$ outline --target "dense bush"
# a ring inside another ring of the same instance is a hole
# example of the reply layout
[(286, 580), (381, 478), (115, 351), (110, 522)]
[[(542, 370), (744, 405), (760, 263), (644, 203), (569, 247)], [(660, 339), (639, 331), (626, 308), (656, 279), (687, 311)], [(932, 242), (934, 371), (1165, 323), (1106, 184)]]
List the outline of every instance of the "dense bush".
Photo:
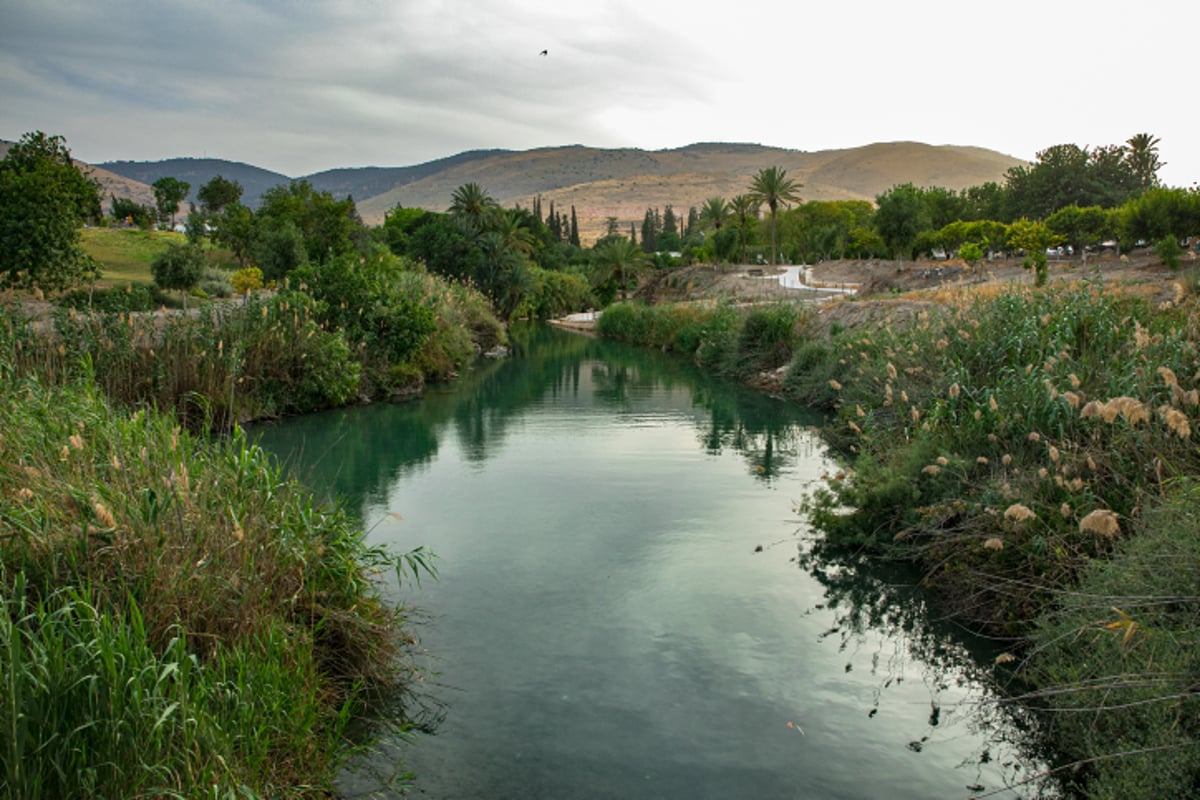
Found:
[(1195, 305), (1159, 307), (1085, 287), (1057, 293), (1013, 290), (927, 313), (910, 325), (847, 332), (797, 351), (786, 386), (792, 394), (836, 412), (831, 438), (850, 456), (847, 469), (810, 498), (805, 507), (829, 554), (847, 546), (919, 562), (925, 584), (940, 592), (946, 612), (971, 625), (1034, 644), (1021, 660), (1030, 693), (1019, 699), (1045, 711), (1050, 746), (1059, 754), (1057, 777), (1090, 798), (1191, 796), (1200, 777), (1196, 734), (1196, 613), (1200, 598), (1200, 540), (1193, 534), (1200, 455), (1191, 439), (1200, 405), (1200, 316)]
[(419, 551), (398, 560), (365, 545), (362, 533), (336, 508), (321, 506), (240, 435), (216, 443), (193, 439), (173, 418), (144, 410), (131, 414), (107, 403), (84, 381), (62, 389), (8, 376), (0, 387), (0, 631), (0, 788), (0, 796), (15, 798), (222, 797), (293, 797), (331, 786), (337, 767), (349, 755), (349, 722), (376, 689), (404, 679), (398, 636), (399, 615), (377, 598), (372, 572), (386, 566), (421, 569), (426, 557)]
[(706, 305), (684, 304), (662, 304), (650, 306), (635, 302), (615, 304), (606, 309), (598, 321), (597, 330), (603, 336), (671, 351), (690, 357), (698, 364), (724, 375), (746, 377), (787, 364), (794, 347), (806, 340), (810, 312), (792, 304), (782, 303), (742, 310), (731, 304)]

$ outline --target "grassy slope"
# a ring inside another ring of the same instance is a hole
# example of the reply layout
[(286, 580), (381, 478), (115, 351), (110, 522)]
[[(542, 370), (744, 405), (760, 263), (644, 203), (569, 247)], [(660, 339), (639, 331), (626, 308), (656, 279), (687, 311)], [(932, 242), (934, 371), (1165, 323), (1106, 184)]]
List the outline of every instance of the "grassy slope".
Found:
[[(167, 231), (146, 231), (135, 228), (87, 228), (82, 231), (82, 247), (102, 265), (102, 280), (115, 285), (130, 283), (136, 285), (152, 286), (151, 262), (172, 243), (182, 243), (187, 240), (183, 234)], [(237, 269), (238, 265), (232, 254), (225, 250), (218, 249), (208, 251), (212, 266), (227, 269)]]

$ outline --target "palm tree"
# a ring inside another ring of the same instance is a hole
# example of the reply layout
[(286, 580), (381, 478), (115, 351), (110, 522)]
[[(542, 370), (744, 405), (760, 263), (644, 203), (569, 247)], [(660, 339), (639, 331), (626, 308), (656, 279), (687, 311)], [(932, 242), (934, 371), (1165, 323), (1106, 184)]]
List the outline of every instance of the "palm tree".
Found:
[(1140, 133), (1131, 137), (1126, 143), (1129, 149), (1128, 159), (1131, 168), (1138, 179), (1142, 189), (1150, 189), (1158, 184), (1157, 172), (1164, 165), (1158, 158), (1158, 146), (1160, 139), (1148, 133)]
[(711, 225), (718, 233), (731, 215), (731, 209), (725, 200), (720, 197), (711, 197), (706, 200), (699, 213), (699, 220), (706, 225)]
[(595, 250), (596, 263), (594, 282), (599, 284), (611, 279), (615, 281), (620, 289), (622, 301), (627, 299), (629, 281), (648, 271), (650, 264), (650, 258), (637, 244), (626, 238), (613, 238)]
[(760, 169), (753, 179), (750, 189), (750, 195), (769, 208), (771, 224), (771, 265), (776, 264), (776, 218), (779, 205), (800, 201), (796, 192), (802, 185), (787, 177), (786, 170), (773, 166)]
[(535, 248), (535, 238), (533, 233), (526, 225), (524, 216), (512, 209), (497, 212), (494, 216), (492, 229), (500, 235), (506, 247), (526, 256), (531, 255)]
[(740, 253), (740, 260), (743, 265), (746, 261), (746, 247), (748, 230), (751, 219), (756, 219), (758, 215), (758, 210), (761, 203), (754, 196), (747, 194), (734, 196), (730, 202), (731, 217), (735, 220), (739, 231)]
[(499, 208), (499, 204), (476, 183), (472, 182), (463, 185), (454, 190), (449, 213), (465, 225), (470, 233), (477, 234), (483, 231), (487, 226), (489, 219)]

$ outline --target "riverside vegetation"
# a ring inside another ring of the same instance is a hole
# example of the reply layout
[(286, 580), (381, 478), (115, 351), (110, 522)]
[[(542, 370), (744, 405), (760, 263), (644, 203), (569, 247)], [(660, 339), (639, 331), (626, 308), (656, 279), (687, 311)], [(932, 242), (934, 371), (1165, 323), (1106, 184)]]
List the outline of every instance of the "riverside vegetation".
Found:
[[(800, 507), (819, 537), (813, 548), (822, 558), (852, 562), (866, 557), (913, 561), (952, 618), (1008, 644), (994, 668), (1011, 706), (1037, 722), (1032, 733), (1052, 768), (1026, 782), (1039, 792), (1094, 798), (1185, 797), (1200, 794), (1200, 540), (1194, 523), (1200, 499), (1200, 456), (1192, 437), (1200, 409), (1200, 303), (1196, 300), (1197, 271), (1182, 272), (1182, 245), (1200, 234), (1200, 193), (1159, 185), (1156, 138), (1140, 133), (1123, 146), (1087, 150), (1064, 144), (1039, 153), (1037, 164), (1008, 171), (1005, 185), (988, 184), (962, 193), (903, 185), (877, 198), (877, 208), (838, 223), (835, 204), (809, 203), (781, 215), (785, 241), (797, 261), (856, 256), (883, 246), (896, 259), (955, 252), (971, 266), (986, 253), (1023, 251), (1034, 286), (977, 286), (908, 304), (902, 295), (879, 304), (898, 320), (859, 326), (821, 325), (812, 307), (629, 303), (607, 309), (597, 325), (600, 334), (672, 350), (736, 379), (768, 385), (784, 397), (830, 413), (825, 435), (847, 464)], [(1127, 251), (1137, 242), (1151, 242), (1160, 263), (1178, 274), (1174, 300), (1155, 305), (1092, 271), (1048, 287), (1047, 250), (1063, 243), (1082, 255), (1108, 239)]]
[[(451, 378), (477, 351), (505, 341), (504, 320), (600, 307), (674, 260), (777, 259), (908, 257), (939, 247), (966, 256), (1024, 242), (1039, 284), (1045, 281), (1044, 247), (1147, 239), (1168, 262), (1200, 218), (1196, 194), (1157, 186), (1156, 139), (1140, 134), (1125, 148), (1054, 147), (1006, 180), (962, 192), (899, 186), (869, 202), (803, 203), (783, 171), (726, 204), (718, 197), (683, 221), (648, 208), (640, 245), (620, 235), (615, 217), (590, 253), (580, 246), (574, 211), (503, 209), (475, 183), (459, 187), (446, 214), (396, 207), (377, 230), (364, 227), (353, 205), (301, 182), (267, 191), (257, 211), (240, 204), (241, 186), (218, 177), (201, 189), (182, 238), (166, 247), (131, 229), (142, 249), (121, 256), (121, 278), (141, 283), (147, 267), (157, 287), (100, 288), (98, 254), (114, 237), (79, 233), (80, 220), (101, 221), (97, 188), (78, 171), (61, 138), (28, 133), (0, 163), (0, 288), (64, 291), (49, 321), (16, 303), (0, 314), (0, 548), (3, 774), (7, 796), (144, 796), (233, 797), (321, 795), (350, 751), (349, 724), (382, 690), (404, 681), (402, 613), (379, 601), (372, 573), (391, 566), (409, 580), (431, 565), (424, 551), (393, 555), (369, 548), (347, 514), (316, 502), (239, 436), (236, 422), (418, 392), (425, 381)], [(1163, 311), (1089, 287), (1059, 295), (1037, 291), (964, 299), (911, 325), (818, 336), (808, 309), (616, 305), (601, 317), (602, 332), (686, 353), (704, 365), (745, 381), (785, 368), (788, 396), (836, 413), (829, 433), (854, 466), (811, 499), (807, 510), (831, 552), (849, 546), (920, 561), (949, 606), (979, 626), (1013, 637), (1014, 699), (1045, 710), (1047, 739), (1059, 754), (1061, 784), (1096, 797), (1186, 795), (1196, 789), (1195, 533), (1188, 528), (1195, 455), (1189, 446), (1198, 368), (1190, 298)], [(112, 197), (112, 216), (150, 228), (178, 211), (166, 194), (157, 210)], [(202, 303), (184, 314), (149, 313), (168, 289)], [(770, 251), (757, 218), (764, 202), (770, 209)], [(210, 303), (234, 288), (245, 301)], [(266, 280), (276, 291), (250, 296)]]
[[(315, 295), (297, 291), (190, 315), (57, 312), (52, 336), (16, 308), (0, 314), (0, 566), (4, 612), (0, 617), (0, 658), (4, 663), (0, 780), (6, 797), (248, 797), (320, 795), (354, 749), (350, 724), (412, 679), (404, 660), (404, 614), (381, 599), (375, 574), (388, 568), (407, 581), (433, 566), (422, 549), (396, 555), (368, 546), (350, 514), (317, 501), (242, 436), (236, 420), (322, 408), (413, 381), (445, 378), (473, 354), (472, 334), (504, 335), (478, 294), (414, 272), (389, 283), (409, 303), (381, 304), (354, 316), (376, 328), (331, 327)], [(383, 715), (378, 731), (406, 728), (402, 717)], [(379, 318), (409, 308), (403, 325), (387, 326)], [(347, 331), (362, 341), (382, 339), (372, 350), (348, 344)], [(232, 435), (215, 440), (206, 431), (232, 426)]]
[[(62, 290), (48, 315), (30, 294), (12, 295), (0, 307), (0, 728), (0, 797), (180, 797), (233, 798), (327, 796), (338, 768), (381, 735), (402, 735), (416, 723), (395, 707), (418, 678), (406, 661), (405, 611), (383, 599), (378, 575), (389, 570), (405, 583), (433, 570), (432, 554), (420, 548), (397, 554), (368, 545), (356, 519), (338, 504), (319, 501), (244, 437), (238, 422), (417, 392), (426, 381), (448, 380), (480, 351), (504, 341), (506, 333), (484, 294), (464, 283), (449, 281), (379, 247), (327, 247), (314, 260), (300, 259), (272, 293), (194, 308), (189, 312), (151, 311), (148, 288), (70, 290), (103, 270), (78, 242), (79, 185), (67, 197), (54, 194), (75, 171), (56, 137), (28, 136), (0, 166), (0, 218), (28, 214), (6, 245), (27, 237), (29, 259), (5, 261), (4, 284)], [(140, 249), (123, 263), (157, 262)]]
[(1200, 500), (1200, 457), (1191, 436), (1200, 408), (1200, 307), (1190, 293), (1161, 308), (1086, 281), (1066, 289), (1015, 288), (965, 291), (901, 324), (817, 332), (814, 310), (783, 304), (760, 307), (625, 304), (608, 309), (598, 324), (601, 334), (673, 350), (732, 377), (750, 379), (767, 370), (783, 369), (782, 395), (830, 413), (827, 435), (848, 466), (806, 501), (803, 512), (823, 536), (818, 545), (830, 559), (851, 552), (915, 561), (949, 614), (1011, 643), (996, 665), (1011, 702), (1036, 709), (1055, 770), (1044, 777), (1071, 793), (1102, 798), (1191, 796), (1200, 782), (1199, 700), (1200, 648), (1196, 610), (1200, 601), (1200, 541), (1194, 523)]

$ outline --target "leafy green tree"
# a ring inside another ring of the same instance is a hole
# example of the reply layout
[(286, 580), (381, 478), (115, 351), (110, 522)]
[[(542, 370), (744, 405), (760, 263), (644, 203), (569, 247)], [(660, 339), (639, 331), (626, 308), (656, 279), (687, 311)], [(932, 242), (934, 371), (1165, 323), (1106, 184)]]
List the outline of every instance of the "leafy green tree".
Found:
[(1033, 219), (1044, 219), (1058, 209), (1071, 205), (1113, 208), (1119, 206), (1140, 189), (1140, 182), (1122, 146), (1101, 147), (1091, 151), (1073, 144), (1063, 144), (1051, 147), (1038, 153), (1036, 164), (1011, 168), (1006, 174), (1007, 199), (1009, 218), (1026, 217)]
[(982, 259), (984, 254), (982, 249), (978, 243), (968, 241), (961, 244), (957, 251), (959, 256), (968, 266), (973, 273), (978, 262)]
[(151, 265), (151, 272), (156, 285), (163, 290), (177, 290), (181, 292), (183, 307), (187, 309), (187, 293), (196, 287), (203, 275), (207, 261), (203, 251), (199, 246), (191, 243), (183, 244), (171, 242), (164, 251), (155, 258)]
[(761, 169), (754, 177), (751, 184), (749, 194), (761, 204), (767, 204), (770, 216), (771, 260), (772, 266), (777, 263), (776, 222), (779, 206), (799, 201), (798, 189), (803, 185), (787, 177), (786, 170), (773, 166)]
[(1159, 257), (1163, 264), (1174, 270), (1178, 270), (1181, 265), (1180, 256), (1184, 253), (1177, 239), (1173, 236), (1168, 235), (1156, 242), (1154, 246), (1154, 252)]
[(994, 181), (967, 188), (963, 193), (965, 200), (964, 221), (996, 220), (1005, 224), (1013, 221), (1008, 212), (1009, 200), (1007, 189), (999, 183)]
[(76, 166), (62, 136), (48, 136), (40, 131), (23, 135), (0, 162), (0, 287), (62, 289), (98, 276), (98, 266), (80, 247), (80, 230), (85, 219), (97, 219), (101, 216), (98, 183), (82, 173)]
[(231, 250), (243, 268), (247, 266), (249, 256), (255, 245), (257, 230), (255, 216), (249, 208), (236, 201), (225, 206), (220, 215), (216, 218), (214, 238), (221, 244)]
[(243, 188), (237, 181), (227, 179), (218, 174), (201, 187), (197, 193), (197, 197), (205, 214), (210, 218), (220, 215), (227, 206), (240, 202), (243, 192)]
[(255, 260), (262, 271), (265, 278), (270, 281), (281, 281), (291, 272), (308, 264), (309, 260), (304, 237), (297, 225), (288, 218), (281, 221), (270, 220), (258, 228), (254, 244)]
[(193, 244), (199, 244), (207, 237), (209, 228), (206, 215), (200, 211), (194, 210), (188, 213), (185, 223), (185, 234), (188, 241)]
[(595, 267), (593, 273), (593, 286), (612, 281), (617, 286), (622, 300), (627, 299), (630, 285), (650, 270), (650, 258), (635, 244), (626, 238), (616, 238), (606, 242), (595, 250)]
[(129, 198), (119, 198), (111, 196), (110, 217), (119, 223), (127, 223), (135, 225), (144, 230), (150, 229), (153, 225), (156, 214), (155, 209), (137, 203)]
[(1087, 248), (1097, 244), (1115, 234), (1111, 225), (1111, 214), (1098, 206), (1082, 208), (1073, 204), (1060, 209), (1049, 216), (1045, 221), (1048, 228), (1063, 242), (1069, 244), (1086, 259)]
[(165, 176), (153, 182), (152, 187), (154, 194), (160, 222), (168, 222), (173, 229), (179, 204), (186, 198), (190, 189), (190, 184), (169, 176)]
[(971, 204), (965, 193), (961, 195), (954, 190), (941, 187), (934, 186), (918, 190), (925, 204), (931, 227), (937, 230), (956, 220), (970, 219), (971, 215)]
[(429, 271), (451, 278), (467, 279), (472, 277), (472, 266), (468, 260), (471, 243), (461, 224), (448, 214), (432, 214), (430, 218), (411, 233), (408, 250), (409, 256), (423, 262)]
[(1035, 286), (1044, 286), (1048, 278), (1048, 268), (1047, 249), (1058, 244), (1060, 240), (1045, 223), (1022, 218), (1011, 225), (1009, 229), (1009, 242), (1011, 247), (1025, 252), (1023, 266), (1027, 269), (1035, 269)]
[(903, 259), (906, 254), (911, 259), (914, 255), (914, 248), (920, 234), (931, 228), (927, 210), (919, 190), (911, 182), (894, 187), (876, 198), (877, 208), (874, 218), (875, 229), (896, 257)]
[(1149, 189), (1160, 185), (1157, 174), (1160, 168), (1166, 165), (1159, 160), (1158, 151), (1159, 138), (1155, 137), (1148, 133), (1138, 133), (1127, 140), (1128, 153), (1127, 157), (1130, 168), (1136, 177), (1142, 189)]
[[(308, 181), (294, 181), (288, 186), (277, 186), (265, 192), (256, 215), (260, 230), (277, 230), (285, 223), (290, 223), (299, 233), (309, 262), (319, 263), (341, 255), (367, 249), (370, 236), (358, 215), (352, 198), (337, 200), (328, 191), (317, 191)], [(272, 278), (283, 277), (271, 274), (265, 265), (260, 263), (267, 275)]]
[(818, 260), (844, 257), (850, 241), (850, 232), (857, 227), (870, 224), (874, 211), (870, 203), (863, 201), (810, 201), (782, 214), (780, 218), (780, 236), (785, 248), (790, 247), (795, 259), (806, 262)]
[(1124, 205), (1119, 212), (1120, 236), (1123, 242), (1131, 243), (1136, 241), (1157, 242), (1168, 236), (1181, 240), (1200, 233), (1200, 194), (1182, 189), (1162, 188), (1152, 188)]
[(412, 233), (431, 218), (431, 213), (421, 208), (405, 208), (399, 205), (386, 212), (383, 226), (378, 229), (381, 239), (392, 252), (397, 255), (403, 255), (408, 254)]

